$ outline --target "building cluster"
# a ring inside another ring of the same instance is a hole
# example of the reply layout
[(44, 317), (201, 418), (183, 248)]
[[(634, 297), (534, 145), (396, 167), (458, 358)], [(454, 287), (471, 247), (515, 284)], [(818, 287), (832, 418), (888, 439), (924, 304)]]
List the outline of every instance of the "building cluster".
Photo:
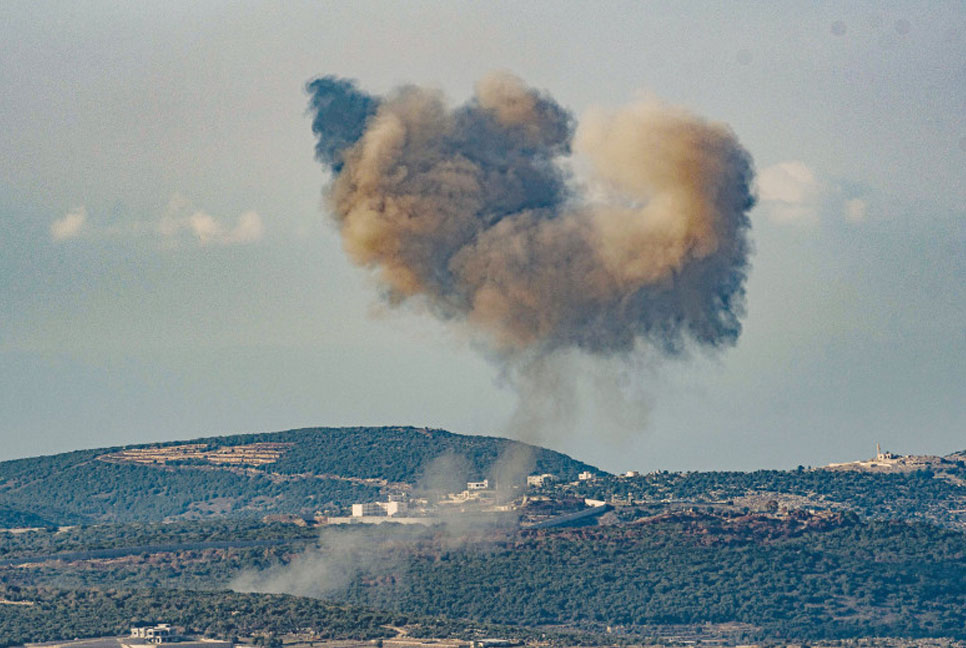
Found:
[[(466, 482), (464, 491), (438, 494), (431, 500), (413, 497), (406, 491), (393, 492), (386, 501), (357, 502), (351, 505), (351, 515), (347, 517), (328, 517), (327, 524), (378, 524), (389, 522), (404, 524), (434, 524), (447, 514), (494, 514), (514, 511), (546, 496), (525, 493), (525, 488), (540, 489), (559, 483), (560, 477), (551, 473), (529, 474), (522, 480), (510, 485), (496, 483), (490, 479)], [(596, 480), (596, 474), (590, 471), (583, 471), (578, 476), (578, 482)], [(592, 508), (603, 507), (607, 502), (588, 500), (584, 505)]]

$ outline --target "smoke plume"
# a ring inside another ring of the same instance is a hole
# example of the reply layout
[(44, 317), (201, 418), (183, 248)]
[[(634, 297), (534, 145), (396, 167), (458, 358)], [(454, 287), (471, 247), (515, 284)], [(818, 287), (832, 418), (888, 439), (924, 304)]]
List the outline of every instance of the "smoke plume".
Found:
[[(483, 344), (510, 367), (524, 367), (551, 355), (576, 351), (594, 357), (624, 356), (643, 345), (672, 356), (692, 345), (712, 348), (734, 344), (740, 334), (749, 251), (747, 211), (754, 205), (752, 161), (729, 128), (651, 99), (613, 111), (593, 110), (579, 123), (547, 94), (504, 72), (482, 78), (468, 103), (452, 108), (438, 91), (407, 85), (378, 98), (365, 93), (352, 82), (327, 76), (308, 83), (318, 159), (334, 173), (326, 195), (349, 258), (374, 272), (390, 304), (422, 303), (443, 320), (467, 324)], [(577, 182), (573, 165), (586, 165), (588, 177)]]
[[(363, 93), (351, 82), (326, 76), (309, 83), (319, 160), (333, 169), (334, 179), (328, 197), (348, 255), (358, 264), (375, 270), (392, 304), (425, 299), (441, 317), (468, 321), (502, 356), (529, 352), (539, 355), (570, 347), (601, 355), (626, 353), (641, 339), (673, 353), (688, 339), (711, 346), (733, 343), (738, 336), (748, 252), (746, 211), (753, 205), (751, 160), (728, 128), (651, 100), (612, 112), (594, 111), (576, 129), (573, 117), (546, 94), (533, 89), (514, 76), (502, 72), (481, 79), (470, 102), (451, 110), (439, 92), (406, 85), (379, 99)], [(573, 151), (585, 157), (605, 198), (590, 199), (579, 191), (562, 163)]]

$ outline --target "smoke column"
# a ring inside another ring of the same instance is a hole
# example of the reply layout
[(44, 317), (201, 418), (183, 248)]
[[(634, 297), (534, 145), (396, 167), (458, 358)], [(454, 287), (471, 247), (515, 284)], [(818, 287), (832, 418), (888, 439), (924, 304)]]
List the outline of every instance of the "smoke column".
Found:
[[(593, 110), (579, 122), (549, 96), (507, 73), (494, 73), (477, 82), (474, 96), (462, 106), (448, 107), (439, 91), (404, 85), (381, 98), (364, 93), (351, 81), (325, 76), (308, 83), (317, 159), (332, 170), (333, 182), (325, 193), (349, 258), (375, 274), (390, 304), (423, 303), (442, 320), (469, 326), (483, 344), (508, 367), (524, 368), (551, 356), (575, 352), (599, 358), (623, 357), (644, 346), (672, 356), (693, 345), (709, 348), (733, 345), (740, 334), (749, 251), (747, 211), (754, 205), (752, 161), (729, 128), (656, 101), (644, 101), (615, 111)], [(575, 160), (588, 167), (589, 179), (578, 183), (570, 170)]]

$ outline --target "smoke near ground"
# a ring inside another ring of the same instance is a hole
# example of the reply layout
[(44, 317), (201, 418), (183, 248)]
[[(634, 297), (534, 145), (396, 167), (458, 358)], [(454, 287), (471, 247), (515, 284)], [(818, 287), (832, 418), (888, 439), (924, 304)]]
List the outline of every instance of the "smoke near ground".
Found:
[[(483, 346), (505, 366), (513, 382), (524, 385), (532, 376), (547, 376), (545, 358), (574, 352), (594, 358), (626, 357), (645, 347), (673, 356), (691, 346), (714, 348), (733, 344), (740, 334), (749, 251), (747, 211), (754, 205), (752, 161), (729, 128), (651, 99), (619, 109), (590, 111), (579, 123), (551, 97), (507, 73), (494, 73), (479, 81), (471, 100), (451, 108), (438, 91), (407, 85), (378, 98), (367, 94), (353, 82), (328, 76), (308, 83), (317, 157), (334, 175), (326, 195), (349, 258), (374, 272), (389, 304), (424, 304), (442, 320), (468, 327)], [(587, 167), (587, 177), (578, 182), (572, 170), (575, 161)], [(552, 386), (541, 380), (534, 393)]]

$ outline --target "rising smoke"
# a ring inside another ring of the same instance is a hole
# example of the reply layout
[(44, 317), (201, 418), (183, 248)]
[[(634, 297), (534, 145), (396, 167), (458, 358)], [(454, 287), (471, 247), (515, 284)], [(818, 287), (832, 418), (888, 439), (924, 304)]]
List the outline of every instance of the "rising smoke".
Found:
[[(481, 80), (469, 102), (451, 109), (438, 91), (405, 85), (380, 98), (364, 93), (351, 81), (326, 76), (308, 83), (318, 159), (332, 170), (333, 180), (326, 195), (350, 259), (374, 272), (390, 304), (422, 303), (443, 320), (468, 326), (490, 353), (517, 374), (543, 375), (546, 358), (573, 353), (600, 358), (624, 357), (643, 347), (674, 356), (692, 345), (707, 348), (732, 345), (740, 334), (749, 251), (747, 211), (753, 206), (751, 160), (728, 127), (651, 100), (613, 111), (594, 110), (579, 123), (549, 96), (507, 73), (494, 73)], [(579, 183), (572, 169), (575, 161), (588, 167), (588, 177)]]

